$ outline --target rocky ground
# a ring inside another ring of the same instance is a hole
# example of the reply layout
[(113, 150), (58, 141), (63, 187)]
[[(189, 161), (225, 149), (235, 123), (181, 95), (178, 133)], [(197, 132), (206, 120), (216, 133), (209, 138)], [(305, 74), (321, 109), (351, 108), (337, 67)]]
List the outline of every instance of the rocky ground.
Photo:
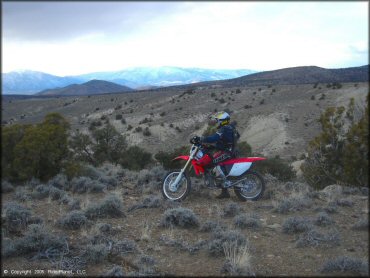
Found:
[[(218, 192), (203, 188), (201, 179), (192, 178), (193, 190), (186, 200), (180, 203), (164, 201), (159, 189), (165, 171), (160, 167), (134, 172), (106, 164), (98, 169), (91, 167), (82, 178), (69, 181), (61, 174), (45, 185), (35, 180), (26, 184), (15, 186), (2, 181), (2, 269), (25, 270), (46, 270), (50, 269), (81, 270), (92, 276), (104, 274), (137, 275), (222, 276), (232, 275), (285, 276), (323, 276), (332, 275), (351, 276), (368, 275), (369, 226), (368, 221), (368, 188), (350, 188), (333, 185), (317, 192), (301, 181), (281, 182), (269, 175), (265, 176), (267, 183), (264, 197), (257, 201), (240, 202), (233, 192), (230, 199), (219, 200), (214, 197)], [(226, 258), (228, 248), (239, 255), (233, 265)]]

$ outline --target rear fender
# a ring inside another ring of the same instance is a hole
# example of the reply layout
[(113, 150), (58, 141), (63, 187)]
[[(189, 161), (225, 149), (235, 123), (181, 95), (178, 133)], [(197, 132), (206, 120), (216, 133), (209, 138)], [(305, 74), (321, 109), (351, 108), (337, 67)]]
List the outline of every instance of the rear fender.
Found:
[(236, 158), (224, 161), (224, 162), (219, 163), (219, 165), (225, 165), (238, 163), (247, 162), (253, 162), (263, 160), (267, 159), (266, 158), (260, 157), (249, 157), (245, 158)]

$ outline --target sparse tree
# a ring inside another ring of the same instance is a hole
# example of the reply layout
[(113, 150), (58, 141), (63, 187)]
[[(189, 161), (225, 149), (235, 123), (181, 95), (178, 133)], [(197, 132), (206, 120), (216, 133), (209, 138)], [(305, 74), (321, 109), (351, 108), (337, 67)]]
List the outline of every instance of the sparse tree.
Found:
[(321, 116), (319, 121), (323, 132), (309, 143), (308, 156), (305, 162), (301, 167), (305, 178), (309, 183), (318, 188), (321, 188), (327, 185), (335, 183), (339, 183), (358, 186), (363, 186), (367, 185), (368, 175), (368, 106), (366, 107), (360, 120), (355, 123), (354, 112), (354, 102), (352, 99), (347, 109), (342, 106), (337, 108), (333, 107), (328, 108)]
[(109, 161), (117, 164), (119, 160), (126, 148), (126, 143), (125, 139), (112, 125), (108, 123), (103, 128), (93, 131), (92, 135), (96, 143), (94, 144), (93, 149), (94, 153), (94, 157), (99, 164), (105, 161)]

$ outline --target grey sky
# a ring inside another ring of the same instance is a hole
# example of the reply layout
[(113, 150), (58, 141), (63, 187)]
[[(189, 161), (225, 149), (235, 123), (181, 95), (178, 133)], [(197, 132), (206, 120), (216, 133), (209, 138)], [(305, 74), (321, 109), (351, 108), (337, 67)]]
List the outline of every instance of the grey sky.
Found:
[(50, 41), (54, 40), (61, 41), (71, 39), (83, 35), (95, 32), (103, 32), (108, 35), (115, 36), (119, 34), (131, 33), (139, 31), (151, 22), (150, 21), (160, 17), (164, 14), (169, 14), (174, 13), (181, 8), (181, 3), (141, 2), (28, 2), (3, 2), (4, 13), (3, 22), (3, 36), (8, 39), (13, 40), (46, 41)]
[(194, 2), (49, 2), (10, 2), (2, 1), (2, 66), (3, 72), (19, 69), (33, 69), (59, 75), (65, 75), (101, 71), (117, 70), (135, 66), (166, 66), (221, 68), (246, 68), (258, 70), (267, 70), (295, 66), (314, 65), (329, 68), (334, 68), (364, 65), (368, 63), (368, 11), (369, 5), (368, 1), (326, 2), (254, 2), (246, 1), (214, 2), (210, 1)]

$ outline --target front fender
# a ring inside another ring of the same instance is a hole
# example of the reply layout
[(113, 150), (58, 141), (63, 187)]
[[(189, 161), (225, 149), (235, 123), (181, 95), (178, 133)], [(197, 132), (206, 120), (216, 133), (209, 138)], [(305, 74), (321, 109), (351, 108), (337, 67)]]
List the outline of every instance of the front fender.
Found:
[(177, 160), (189, 160), (189, 156), (181, 155), (183, 156), (179, 156), (173, 159), (172, 161)]

